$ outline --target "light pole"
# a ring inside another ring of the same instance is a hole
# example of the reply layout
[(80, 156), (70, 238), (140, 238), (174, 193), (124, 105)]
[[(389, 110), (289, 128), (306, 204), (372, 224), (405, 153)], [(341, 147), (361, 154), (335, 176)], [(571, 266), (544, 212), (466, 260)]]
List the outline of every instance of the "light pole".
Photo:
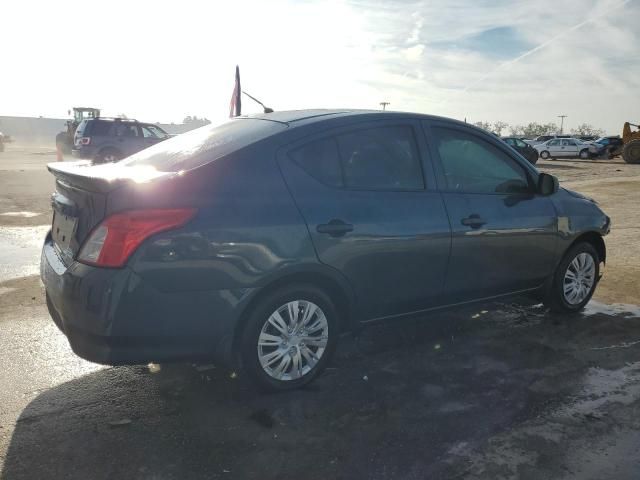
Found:
[(566, 116), (568, 115), (560, 115), (557, 117), (562, 119), (561, 120), (560, 134), (563, 134), (563, 126), (564, 118), (568, 117)]
[(382, 107), (383, 112), (385, 109), (386, 111), (386, 106), (390, 104), (390, 102), (380, 102), (380, 104)]

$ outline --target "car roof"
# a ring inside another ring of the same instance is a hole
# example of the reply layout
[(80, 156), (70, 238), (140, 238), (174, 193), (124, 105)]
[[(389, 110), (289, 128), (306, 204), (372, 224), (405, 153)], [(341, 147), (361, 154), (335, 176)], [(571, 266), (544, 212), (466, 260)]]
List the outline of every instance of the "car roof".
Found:
[(255, 119), (266, 120), (285, 124), (289, 127), (297, 127), (338, 119), (357, 118), (361, 120), (379, 120), (395, 118), (416, 118), (426, 120), (432, 120), (463, 125), (473, 129), (482, 130), (471, 124), (447, 117), (443, 117), (434, 115), (412, 112), (353, 109), (312, 109), (283, 111), (238, 116), (237, 119)]

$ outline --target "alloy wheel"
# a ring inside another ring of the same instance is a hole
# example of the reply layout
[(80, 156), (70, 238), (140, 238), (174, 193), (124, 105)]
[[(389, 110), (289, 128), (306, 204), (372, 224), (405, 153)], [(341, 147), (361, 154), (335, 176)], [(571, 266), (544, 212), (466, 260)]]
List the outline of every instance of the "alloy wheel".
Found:
[(327, 347), (329, 335), (329, 325), (324, 313), (319, 306), (312, 302), (304, 300), (294, 300), (282, 305), (278, 308), (267, 318), (258, 337), (257, 350), (259, 362), (262, 368), (270, 377), (280, 381), (287, 381), (299, 379), (306, 375), (314, 369), (322, 357)]
[(563, 287), (564, 300), (571, 305), (577, 305), (584, 301), (592, 291), (595, 284), (595, 276), (596, 268), (594, 258), (589, 254), (584, 252), (577, 255), (568, 266), (564, 276)]

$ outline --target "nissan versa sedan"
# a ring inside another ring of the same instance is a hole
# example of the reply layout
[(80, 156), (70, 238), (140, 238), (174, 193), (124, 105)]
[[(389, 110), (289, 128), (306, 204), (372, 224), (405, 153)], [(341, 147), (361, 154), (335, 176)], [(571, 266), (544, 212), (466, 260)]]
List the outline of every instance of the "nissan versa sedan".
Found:
[(218, 126), (207, 126), (163, 142), (114, 164), (93, 165), (89, 162), (54, 163), (47, 166), (56, 179), (56, 192), (52, 195), (53, 223), (42, 250), (41, 273), (50, 314), (79, 356), (98, 363), (113, 364), (205, 360), (242, 367), (256, 385), (275, 390), (293, 389), (316, 379), (330, 360), (340, 333), (379, 320), (402, 322), (402, 318), (456, 305), (526, 292), (541, 298), (554, 312), (577, 313), (591, 299), (607, 255), (604, 240), (611, 222), (592, 199), (559, 187), (556, 177), (540, 172), (495, 135), (461, 122), (433, 116), (395, 112), (309, 110), (240, 117)]

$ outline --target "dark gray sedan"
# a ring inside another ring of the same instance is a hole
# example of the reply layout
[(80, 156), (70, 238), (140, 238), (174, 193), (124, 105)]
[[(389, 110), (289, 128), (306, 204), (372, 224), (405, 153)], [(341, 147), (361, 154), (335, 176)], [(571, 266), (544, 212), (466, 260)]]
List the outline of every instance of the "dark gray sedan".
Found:
[(592, 298), (606, 254), (604, 240), (611, 223), (594, 201), (559, 187), (555, 177), (539, 172), (499, 138), (462, 122), (420, 114), (344, 110), (279, 112), (252, 117), (241, 117), (219, 126), (208, 126), (168, 140), (114, 164), (92, 165), (88, 162), (49, 164), (56, 179), (52, 228), (42, 249), (41, 274), (51, 315), (79, 356), (103, 364), (122, 364), (210, 359), (225, 364), (240, 364), (257, 384), (276, 390), (303, 386), (322, 372), (333, 353), (339, 333), (382, 319), (395, 321), (447, 307), (525, 292), (539, 297), (553, 310), (569, 313), (578, 311)]

